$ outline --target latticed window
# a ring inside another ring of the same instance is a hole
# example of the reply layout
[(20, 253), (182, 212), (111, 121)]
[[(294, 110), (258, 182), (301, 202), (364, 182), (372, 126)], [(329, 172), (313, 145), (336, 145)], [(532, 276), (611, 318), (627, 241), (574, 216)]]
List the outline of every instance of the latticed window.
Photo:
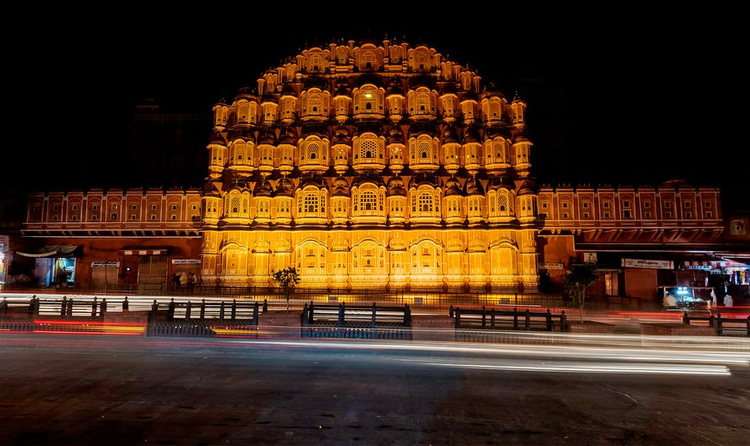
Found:
[(360, 196), (360, 205), (361, 211), (375, 211), (377, 208), (377, 198), (375, 193), (370, 191), (364, 191)]
[(417, 154), (417, 158), (420, 159), (427, 159), (431, 158), (431, 144), (427, 141), (422, 141), (418, 143)]
[(508, 200), (506, 195), (502, 194), (498, 196), (498, 208), (500, 212), (507, 212), (508, 208)]
[(377, 158), (377, 144), (375, 140), (362, 140), (360, 147), (361, 158)]
[(238, 197), (232, 197), (231, 204), (231, 212), (234, 213), (238, 213), (239, 211), (240, 202), (240, 198)]
[(319, 146), (315, 143), (308, 143), (307, 148), (307, 158), (310, 160), (315, 160), (320, 158), (319, 150), (320, 150)]
[(313, 194), (307, 194), (304, 199), (304, 212), (309, 213), (317, 213), (318, 211), (319, 201), (317, 195)]
[(267, 200), (263, 200), (258, 202), (258, 208), (257, 212), (259, 216), (268, 216), (269, 212), (269, 206)]
[(429, 92), (418, 92), (416, 98), (416, 103), (417, 109), (415, 113), (420, 114), (424, 112), (429, 112), (431, 107), (430, 94)]
[(419, 195), (419, 212), (433, 212), (433, 202), (432, 197), (430, 193), (425, 192)]

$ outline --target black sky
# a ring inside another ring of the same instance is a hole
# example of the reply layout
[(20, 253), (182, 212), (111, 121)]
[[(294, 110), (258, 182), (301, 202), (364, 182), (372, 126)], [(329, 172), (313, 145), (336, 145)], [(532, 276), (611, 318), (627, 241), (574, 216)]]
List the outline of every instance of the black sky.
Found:
[[(189, 12), (182, 9), (156, 10), (130, 4), (127, 9), (73, 11), (69, 9), (47, 10), (42, 18), (23, 19), (16, 25), (25, 31), (10, 36), (7, 63), (6, 139), (2, 188), (24, 189), (40, 185), (63, 190), (73, 177), (81, 183), (136, 187), (144, 176), (128, 172), (151, 161), (135, 159), (130, 132), (135, 104), (152, 97), (165, 112), (207, 114), (219, 99), (231, 100), (241, 86), (254, 85), (261, 73), (302, 48), (341, 39), (388, 38), (433, 46), (447, 58), (475, 69), (486, 84), (492, 82), (510, 99), (517, 91), (528, 104), (528, 124), (532, 142), (534, 172), (540, 183), (655, 184), (679, 176), (693, 185), (720, 186), (728, 196), (737, 188), (750, 189), (750, 158), (744, 134), (747, 110), (746, 34), (738, 23), (741, 15), (737, 10), (654, 10), (646, 4), (623, 9), (545, 9), (540, 4), (522, 8), (499, 5), (488, 8), (472, 3), (439, 8), (424, 16), (396, 4), (382, 8), (375, 4), (320, 4), (305, 12), (282, 4), (272, 9), (252, 4), (244, 7), (207, 3)], [(206, 169), (191, 165), (201, 161), (210, 130), (208, 122), (194, 142), (181, 142), (181, 153), (164, 178), (150, 178), (153, 184), (172, 181), (197, 182)]]

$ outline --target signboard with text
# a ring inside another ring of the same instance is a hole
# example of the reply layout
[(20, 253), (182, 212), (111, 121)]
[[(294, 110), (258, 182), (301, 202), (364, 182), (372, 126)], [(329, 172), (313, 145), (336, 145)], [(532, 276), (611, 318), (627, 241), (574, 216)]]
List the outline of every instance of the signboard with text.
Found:
[(636, 268), (659, 269), (674, 269), (674, 265), (673, 261), (665, 260), (636, 259), (631, 259), (623, 258), (621, 266), (625, 267)]

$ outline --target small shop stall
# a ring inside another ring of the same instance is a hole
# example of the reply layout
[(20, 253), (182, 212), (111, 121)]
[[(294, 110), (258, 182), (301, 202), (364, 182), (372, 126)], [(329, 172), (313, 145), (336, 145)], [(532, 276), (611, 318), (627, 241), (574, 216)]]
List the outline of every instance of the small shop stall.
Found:
[(703, 309), (709, 307), (712, 303), (712, 298), (711, 291), (715, 288), (702, 286), (659, 286), (659, 295), (662, 296), (662, 301), (665, 308), (674, 310), (695, 309)]

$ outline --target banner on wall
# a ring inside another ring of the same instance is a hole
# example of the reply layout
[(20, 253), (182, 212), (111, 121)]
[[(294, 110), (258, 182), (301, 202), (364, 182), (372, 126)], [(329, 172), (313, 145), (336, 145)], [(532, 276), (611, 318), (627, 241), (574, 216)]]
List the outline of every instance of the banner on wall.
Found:
[(639, 259), (631, 259), (623, 258), (622, 261), (621, 266), (625, 267), (634, 268), (657, 269), (674, 269), (674, 262), (669, 260), (661, 260)]

